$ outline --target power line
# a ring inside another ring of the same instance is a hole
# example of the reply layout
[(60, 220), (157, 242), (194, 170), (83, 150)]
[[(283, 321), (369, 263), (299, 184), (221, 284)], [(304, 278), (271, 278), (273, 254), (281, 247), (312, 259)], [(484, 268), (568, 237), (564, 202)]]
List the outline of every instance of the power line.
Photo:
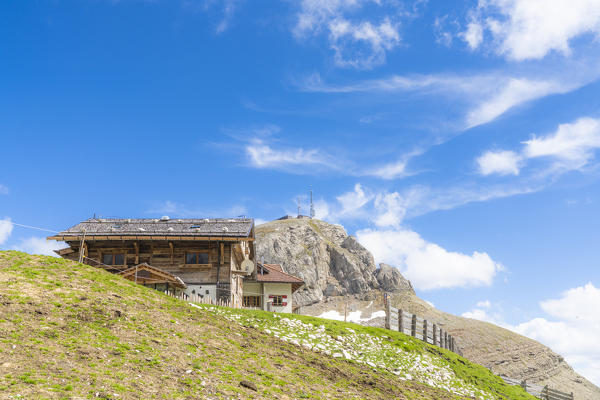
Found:
[(44, 228), (28, 225), (21, 224), (13, 222), (9, 220), (8, 223), (17, 226), (27, 228), (54, 233), (61, 233), (58, 231), (52, 230)]

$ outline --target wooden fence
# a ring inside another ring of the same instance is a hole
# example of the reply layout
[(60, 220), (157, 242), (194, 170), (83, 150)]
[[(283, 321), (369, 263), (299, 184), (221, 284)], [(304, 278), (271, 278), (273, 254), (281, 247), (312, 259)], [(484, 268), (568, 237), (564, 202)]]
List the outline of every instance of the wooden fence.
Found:
[(385, 328), (404, 333), (439, 347), (450, 350), (462, 356), (461, 352), (456, 345), (455, 338), (447, 332), (439, 325), (420, 317), (415, 314), (411, 314), (401, 309), (391, 307), (390, 302), (386, 300), (386, 313)]
[(507, 384), (512, 385), (516, 385), (520, 386), (530, 394), (540, 399), (545, 400), (574, 400), (574, 396), (572, 392), (568, 393), (562, 392), (555, 389), (552, 389), (547, 386), (548, 385), (544, 386), (527, 383), (526, 380), (522, 381), (504, 376), (500, 376)]
[(168, 296), (176, 298), (182, 300), (194, 303), (207, 304), (222, 306), (229, 307), (231, 302), (224, 300), (216, 300), (216, 301), (211, 298), (207, 296), (202, 297), (196, 294), (188, 295), (182, 292), (175, 294), (169, 291), (163, 292)]

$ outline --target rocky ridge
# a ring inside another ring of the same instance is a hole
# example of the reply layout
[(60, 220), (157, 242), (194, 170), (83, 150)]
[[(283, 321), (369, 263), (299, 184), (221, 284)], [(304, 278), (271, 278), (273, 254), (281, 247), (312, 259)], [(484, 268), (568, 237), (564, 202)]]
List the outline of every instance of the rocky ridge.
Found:
[(364, 325), (383, 326), (383, 318), (370, 318), (378, 311), (383, 309), (383, 292), (392, 293), (392, 303), (396, 306), (438, 323), (455, 336), (465, 357), (489, 368), (495, 373), (543, 385), (547, 385), (565, 392), (573, 392), (576, 399), (600, 399), (600, 389), (573, 370), (562, 357), (540, 343), (500, 327), (481, 321), (455, 316), (438, 310), (416, 296), (411, 284), (401, 274), (397, 268), (384, 264), (376, 266), (372, 255), (340, 226), (313, 219), (288, 219), (273, 221), (256, 227), (257, 253), (265, 262), (280, 263), (288, 273), (301, 277), (306, 283), (305, 287), (293, 295), (295, 304), (300, 306), (303, 314), (319, 316), (326, 312), (337, 311), (341, 316), (346, 311), (355, 312), (360, 310)]
[(330, 224), (314, 219), (287, 219), (274, 221), (256, 227), (257, 255), (266, 262), (282, 264), (287, 272), (304, 279), (305, 287), (294, 294), (294, 305), (307, 306), (325, 301), (329, 297), (349, 295), (359, 297), (379, 289), (391, 292), (408, 290), (414, 292), (411, 285), (396, 268), (383, 264), (377, 269), (372, 254), (353, 237), (348, 235), (342, 226)]

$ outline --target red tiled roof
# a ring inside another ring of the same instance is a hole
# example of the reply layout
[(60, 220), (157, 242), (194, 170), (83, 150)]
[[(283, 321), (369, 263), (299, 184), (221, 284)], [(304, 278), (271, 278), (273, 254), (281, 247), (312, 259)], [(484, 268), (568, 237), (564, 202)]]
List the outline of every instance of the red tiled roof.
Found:
[(284, 272), (282, 266), (279, 264), (261, 264), (268, 268), (272, 270), (278, 270), (276, 271)]
[[(259, 269), (256, 274), (258, 282), (277, 283), (291, 283), (293, 292), (299, 289), (305, 282), (301, 279), (292, 275), (283, 272), (281, 265), (277, 264), (259, 264)], [(262, 274), (260, 268), (262, 267), (264, 268)]]

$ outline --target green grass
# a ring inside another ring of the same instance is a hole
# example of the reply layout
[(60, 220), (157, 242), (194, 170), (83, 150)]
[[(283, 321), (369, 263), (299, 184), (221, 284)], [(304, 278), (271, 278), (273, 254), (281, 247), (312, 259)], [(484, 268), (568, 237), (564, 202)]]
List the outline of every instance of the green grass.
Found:
[[(415, 381), (402, 381), (387, 371), (309, 351), (277, 339), (256, 328), (232, 321), (214, 310), (240, 313), (244, 318), (271, 323), (277, 318), (267, 312), (220, 308), (199, 310), (187, 304), (98, 269), (57, 258), (30, 255), (13, 251), (0, 251), (0, 398), (175, 399), (208, 398), (340, 398), (458, 399), (465, 398)], [(532, 399), (519, 388), (504, 385), (484, 368), (470, 363), (454, 354), (437, 349), (394, 332), (308, 317), (288, 315), (306, 324), (323, 325), (329, 335), (345, 335), (349, 326), (357, 332), (386, 338), (405, 352), (428, 354), (449, 365), (459, 378), (503, 399)], [(255, 391), (240, 386), (240, 380), (251, 380), (259, 389)]]

